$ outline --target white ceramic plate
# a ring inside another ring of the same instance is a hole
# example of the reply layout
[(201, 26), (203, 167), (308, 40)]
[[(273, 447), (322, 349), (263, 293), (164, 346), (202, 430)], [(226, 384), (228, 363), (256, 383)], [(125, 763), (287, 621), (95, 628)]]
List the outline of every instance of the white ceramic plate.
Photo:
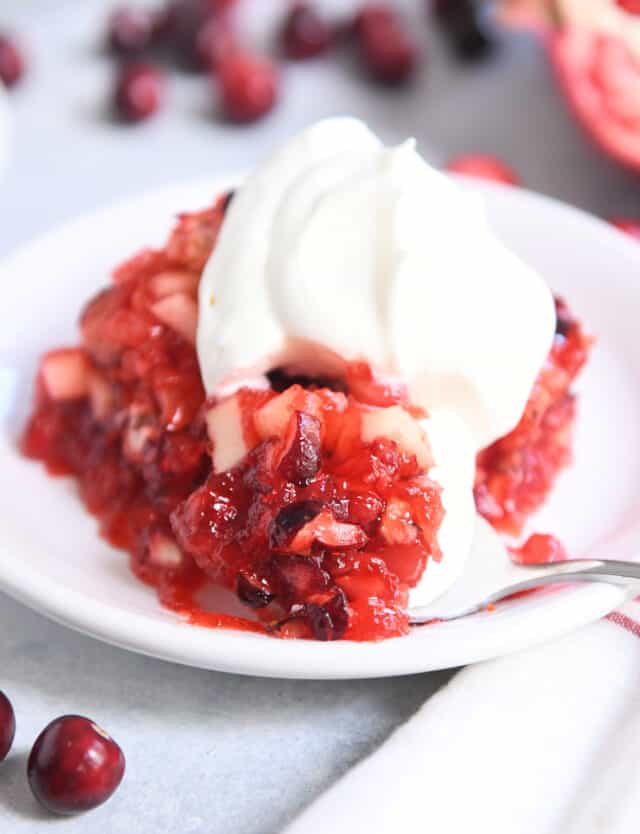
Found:
[[(158, 605), (154, 593), (129, 574), (126, 556), (103, 543), (68, 480), (47, 478), (40, 466), (22, 459), (16, 449), (16, 439), (29, 407), (32, 377), (42, 351), (75, 339), (74, 323), (84, 302), (107, 281), (110, 268), (145, 244), (161, 244), (177, 211), (200, 207), (231, 182), (227, 179), (170, 188), (105, 210), (62, 227), (25, 248), (0, 265), (3, 302), (0, 311), (0, 381), (2, 425), (0, 440), (0, 588), (47, 616), (110, 643), (158, 657), (194, 666), (265, 676), (336, 678), (398, 675), (455, 666), (489, 658), (545, 641), (604, 615), (624, 601), (622, 591), (605, 585), (574, 587), (547, 595), (532, 595), (499, 607), (496, 612), (415, 630), (410, 636), (377, 644), (282, 641), (258, 635), (188, 626)], [(492, 225), (507, 243), (542, 272), (554, 290), (565, 294), (599, 339), (592, 363), (581, 381), (581, 403), (575, 464), (561, 476), (552, 499), (532, 526), (559, 534), (575, 556), (592, 552), (621, 557), (632, 555), (640, 473), (640, 344), (636, 331), (640, 310), (640, 246), (592, 218), (566, 206), (524, 191), (475, 184), (486, 200)]]

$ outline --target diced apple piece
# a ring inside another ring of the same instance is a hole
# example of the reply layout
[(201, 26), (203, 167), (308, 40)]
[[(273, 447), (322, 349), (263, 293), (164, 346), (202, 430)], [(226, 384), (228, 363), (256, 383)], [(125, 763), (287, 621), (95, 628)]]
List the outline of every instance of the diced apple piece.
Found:
[(149, 287), (157, 298), (162, 298), (177, 293), (186, 293), (192, 296), (197, 289), (200, 277), (197, 273), (181, 270), (165, 271), (159, 273), (149, 280)]
[(388, 408), (372, 410), (363, 414), (361, 424), (361, 436), (364, 443), (372, 443), (376, 438), (383, 437), (395, 441), (401, 450), (416, 457), (419, 467), (426, 469), (433, 465), (433, 457), (427, 437), (419, 422), (400, 406), (392, 406)]
[(213, 447), (212, 453), (214, 470), (217, 474), (229, 470), (239, 463), (249, 451), (244, 436), (242, 414), (237, 396), (232, 396), (209, 409), (206, 414), (207, 431)]
[(42, 378), (48, 394), (55, 400), (71, 400), (81, 398), (89, 394), (89, 379), (91, 368), (86, 356), (82, 350), (74, 348), (52, 351), (44, 357), (41, 368)]
[(178, 292), (161, 299), (154, 303), (151, 308), (151, 312), (162, 322), (173, 329), (189, 342), (195, 344), (197, 321), (198, 316), (196, 303), (192, 297), (183, 292)]
[(91, 406), (94, 417), (98, 420), (104, 420), (111, 412), (113, 405), (113, 390), (103, 375), (96, 370), (92, 370), (89, 375), (88, 386)]
[(149, 560), (154, 566), (166, 568), (177, 568), (182, 562), (182, 555), (181, 551), (173, 539), (159, 532), (155, 532), (150, 535), (149, 542)]
[(322, 421), (322, 400), (318, 394), (304, 389), (299, 385), (292, 385), (257, 411), (254, 417), (254, 422), (258, 434), (263, 440), (284, 435), (291, 418), (296, 411), (303, 412)]
[(328, 548), (350, 549), (363, 547), (369, 539), (361, 528), (356, 525), (337, 521), (330, 510), (322, 510), (315, 518), (303, 526), (296, 534), (287, 549), (290, 552), (306, 555), (311, 552), (312, 545), (316, 542)]
[(395, 545), (405, 545), (414, 544), (418, 538), (418, 529), (413, 520), (410, 507), (407, 503), (398, 499), (392, 498), (388, 502), (380, 523), (379, 532), (388, 544)]

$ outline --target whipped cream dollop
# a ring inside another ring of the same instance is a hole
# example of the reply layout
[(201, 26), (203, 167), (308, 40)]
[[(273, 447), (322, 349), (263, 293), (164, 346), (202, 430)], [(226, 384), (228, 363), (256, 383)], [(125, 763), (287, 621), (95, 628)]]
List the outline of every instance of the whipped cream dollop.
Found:
[(514, 428), (521, 416), (536, 377), (550, 349), (556, 323), (552, 295), (541, 277), (509, 251), (489, 230), (480, 201), (420, 158), (412, 140), (388, 149), (362, 122), (347, 118), (323, 120), (290, 140), (242, 184), (230, 205), (215, 249), (201, 277), (197, 349), (206, 392), (222, 398), (242, 386), (266, 386), (265, 372), (277, 367), (308, 374), (339, 375), (348, 361), (366, 360), (378, 377), (402, 380), (409, 387), (410, 399), (430, 414), (424, 424), (437, 465), (430, 474), (442, 485), (446, 516), (438, 536), (444, 560), (430, 564), (411, 601), (422, 604), (446, 589), (460, 573), (471, 546), (475, 517), (472, 493), (476, 453)]

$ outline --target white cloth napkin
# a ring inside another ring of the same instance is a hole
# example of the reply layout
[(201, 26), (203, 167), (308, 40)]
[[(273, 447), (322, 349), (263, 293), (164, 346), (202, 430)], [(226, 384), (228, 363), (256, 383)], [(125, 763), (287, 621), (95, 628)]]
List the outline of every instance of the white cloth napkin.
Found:
[(640, 824), (640, 602), (631, 602), (619, 611), (554, 643), (462, 670), (373, 754), (350, 771), (285, 830), (287, 834), (365, 834), (409, 834), (413, 831), (440, 834), (637, 834)]

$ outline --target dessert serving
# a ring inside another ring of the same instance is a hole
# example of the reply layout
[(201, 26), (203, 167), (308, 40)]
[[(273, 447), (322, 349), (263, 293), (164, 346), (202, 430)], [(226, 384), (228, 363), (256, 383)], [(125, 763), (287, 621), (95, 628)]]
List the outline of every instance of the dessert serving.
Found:
[[(21, 440), (24, 453), (45, 463), (51, 473), (75, 476), (85, 506), (99, 518), (102, 535), (129, 554), (134, 574), (156, 588), (161, 602), (195, 624), (253, 629), (286, 638), (376, 640), (408, 632), (407, 605), (426, 603), (450, 587), (463, 570), (471, 548), (477, 512), (504, 534), (518, 534), (529, 515), (543, 503), (560, 468), (569, 460), (575, 401), (570, 386), (588, 356), (590, 341), (563, 301), (553, 298), (542, 278), (503, 246), (490, 232), (479, 200), (420, 159), (412, 142), (386, 149), (363, 124), (350, 118), (322, 121), (288, 142), (231, 193), (219, 195), (210, 208), (180, 216), (163, 249), (145, 249), (114, 271), (112, 284), (90, 301), (80, 316), (81, 345), (54, 350), (43, 357), (37, 379), (35, 409)], [(247, 607), (247, 619), (211, 612), (201, 596), (210, 582), (226, 587)], [(535, 558), (546, 558), (538, 536)], [(558, 552), (550, 540), (549, 559)]]

